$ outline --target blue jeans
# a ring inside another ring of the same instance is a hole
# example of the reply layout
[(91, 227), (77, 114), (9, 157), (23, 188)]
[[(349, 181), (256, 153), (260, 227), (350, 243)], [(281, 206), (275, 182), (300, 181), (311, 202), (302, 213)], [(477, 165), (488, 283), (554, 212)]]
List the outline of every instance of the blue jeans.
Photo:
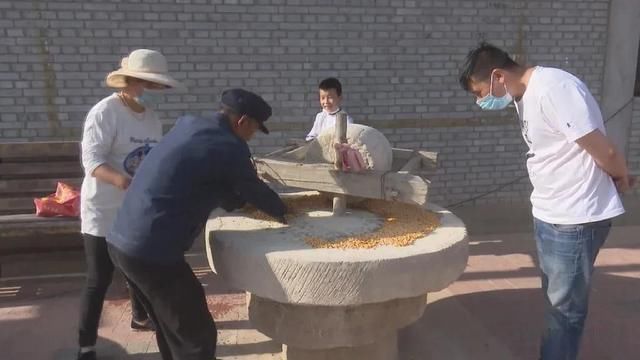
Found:
[(534, 218), (534, 230), (542, 279), (542, 288), (546, 299), (545, 325), (540, 352), (541, 360), (575, 360), (578, 354), (580, 341), (588, 311), (588, 306), (592, 275), (596, 258), (609, 233), (611, 226), (611, 220), (575, 225), (560, 225), (547, 223)]

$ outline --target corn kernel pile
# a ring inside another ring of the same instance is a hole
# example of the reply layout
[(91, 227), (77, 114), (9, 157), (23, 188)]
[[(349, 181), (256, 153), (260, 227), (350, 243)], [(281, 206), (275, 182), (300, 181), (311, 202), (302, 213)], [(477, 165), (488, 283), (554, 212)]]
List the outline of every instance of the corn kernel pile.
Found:
[[(372, 232), (355, 236), (348, 236), (338, 239), (326, 239), (319, 237), (310, 237), (303, 239), (306, 243), (315, 248), (352, 249), (369, 249), (381, 246), (407, 246), (413, 244), (416, 240), (425, 236), (439, 226), (440, 219), (438, 214), (418, 207), (402, 203), (369, 199), (355, 204), (347, 204), (350, 208), (368, 211), (384, 219), (383, 225), (376, 230)], [(313, 195), (288, 199), (284, 199), (290, 213), (288, 217), (298, 216), (310, 210), (324, 210), (331, 211), (331, 197), (320, 195)], [(273, 220), (269, 216), (256, 209), (247, 209), (247, 215), (252, 218), (263, 220)]]

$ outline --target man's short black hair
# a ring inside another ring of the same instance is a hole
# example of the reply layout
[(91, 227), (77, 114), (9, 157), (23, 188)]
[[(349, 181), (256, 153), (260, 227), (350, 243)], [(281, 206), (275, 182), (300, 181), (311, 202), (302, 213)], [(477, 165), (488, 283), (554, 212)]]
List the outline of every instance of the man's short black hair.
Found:
[(335, 89), (338, 96), (341, 96), (342, 92), (342, 86), (340, 82), (337, 78), (330, 77), (325, 79), (321, 81), (319, 85), (319, 89), (321, 89), (327, 91), (331, 89)]
[(484, 81), (489, 80), (492, 71), (497, 68), (504, 69), (511, 69), (520, 66), (509, 55), (508, 53), (501, 49), (483, 41), (479, 46), (469, 52), (466, 58), (465, 63), (462, 69), (459, 80), (460, 84), (464, 90), (469, 91), (472, 77), (476, 81)]

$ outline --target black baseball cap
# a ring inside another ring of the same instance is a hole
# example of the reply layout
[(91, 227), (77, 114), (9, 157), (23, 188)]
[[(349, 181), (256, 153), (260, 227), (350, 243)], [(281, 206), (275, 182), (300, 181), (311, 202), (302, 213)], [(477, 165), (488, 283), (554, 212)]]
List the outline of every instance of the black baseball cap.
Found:
[(231, 109), (241, 115), (247, 115), (259, 122), (259, 126), (261, 131), (266, 134), (269, 134), (269, 131), (264, 124), (272, 114), (272, 109), (268, 103), (260, 96), (252, 92), (238, 88), (226, 90), (222, 93), (221, 104)]

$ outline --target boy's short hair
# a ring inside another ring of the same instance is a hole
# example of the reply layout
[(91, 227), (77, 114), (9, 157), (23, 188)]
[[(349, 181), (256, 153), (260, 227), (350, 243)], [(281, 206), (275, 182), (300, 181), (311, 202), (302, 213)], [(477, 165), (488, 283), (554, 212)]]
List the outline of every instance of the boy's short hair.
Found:
[(338, 96), (341, 96), (342, 90), (342, 86), (340, 82), (337, 78), (331, 77), (325, 79), (321, 81), (319, 85), (319, 89), (321, 89), (327, 91), (331, 89), (335, 89)]
[(461, 86), (464, 90), (469, 91), (472, 77), (477, 81), (485, 81), (489, 79), (493, 70), (497, 68), (506, 69), (512, 69), (520, 65), (512, 59), (507, 52), (497, 47), (486, 42), (481, 42), (479, 46), (469, 52), (467, 56), (460, 75), (459, 80)]

